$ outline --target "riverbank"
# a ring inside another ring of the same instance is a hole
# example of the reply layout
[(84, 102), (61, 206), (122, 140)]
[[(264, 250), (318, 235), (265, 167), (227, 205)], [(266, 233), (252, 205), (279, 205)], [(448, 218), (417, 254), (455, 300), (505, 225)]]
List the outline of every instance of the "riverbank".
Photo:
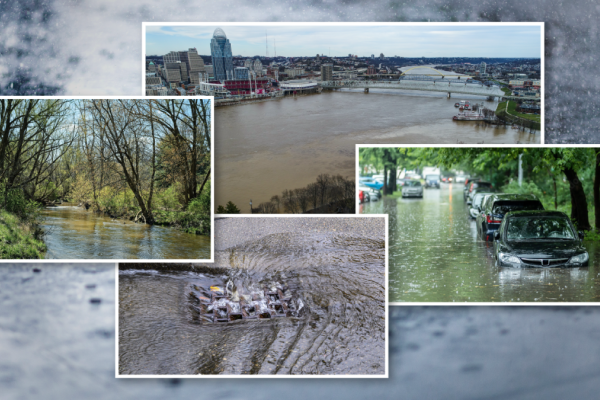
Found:
[(44, 258), (44, 254), (47, 249), (45, 243), (38, 237), (37, 228), (33, 223), (27, 222), (23, 222), (19, 217), (4, 210), (0, 210), (0, 259), (39, 259)]
[(508, 119), (509, 122), (514, 123), (530, 128), (537, 130), (541, 130), (541, 119), (540, 115), (519, 113), (516, 110), (517, 103), (513, 101), (507, 101), (499, 103), (496, 112), (496, 116), (501, 119)]

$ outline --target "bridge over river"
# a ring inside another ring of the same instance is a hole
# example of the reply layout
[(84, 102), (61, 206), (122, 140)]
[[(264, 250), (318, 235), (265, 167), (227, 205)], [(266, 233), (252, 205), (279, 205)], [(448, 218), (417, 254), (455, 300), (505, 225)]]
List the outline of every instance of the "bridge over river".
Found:
[(497, 86), (487, 86), (482, 84), (470, 83), (456, 79), (421, 80), (401, 79), (402, 80), (387, 81), (351, 80), (329, 81), (324, 81), (319, 84), (324, 89), (363, 88), (367, 93), (371, 88), (384, 89), (413, 90), (422, 91), (443, 92), (447, 93), (450, 98), (451, 94), (468, 95), (472, 95), (501, 98), (505, 96), (504, 92)]

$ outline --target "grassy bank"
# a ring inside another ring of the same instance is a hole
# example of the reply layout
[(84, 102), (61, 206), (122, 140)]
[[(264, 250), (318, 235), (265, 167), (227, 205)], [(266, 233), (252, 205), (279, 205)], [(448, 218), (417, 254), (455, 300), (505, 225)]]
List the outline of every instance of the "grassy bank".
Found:
[(46, 250), (46, 245), (40, 238), (36, 238), (37, 226), (29, 222), (23, 222), (19, 217), (4, 210), (0, 210), (0, 259), (42, 259)]
[(506, 101), (498, 104), (496, 111), (496, 116), (501, 119), (506, 118), (508, 122), (520, 124), (521, 125), (526, 124), (532, 124), (529, 121), (533, 122), (532, 128), (537, 130), (541, 130), (541, 119), (540, 115), (519, 113), (516, 110), (517, 103), (513, 101)]

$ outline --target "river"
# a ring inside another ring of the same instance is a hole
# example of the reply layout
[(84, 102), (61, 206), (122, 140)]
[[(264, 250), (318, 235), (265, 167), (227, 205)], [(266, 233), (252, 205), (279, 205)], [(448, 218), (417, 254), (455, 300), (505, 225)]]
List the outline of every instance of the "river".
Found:
[(458, 113), (453, 104), (463, 99), (484, 104), (494, 110), (498, 104), (476, 96), (463, 96), (447, 99), (445, 93), (373, 89), (367, 95), (360, 89), (346, 89), (339, 91), (325, 91), (319, 94), (287, 98), (245, 105), (215, 108), (215, 205), (224, 205), (231, 200), (245, 213), (250, 213), (249, 200), (255, 206), (288, 189), (301, 188), (314, 181), (319, 174), (326, 173), (354, 177), (355, 144), (455, 144), (460, 141), (469, 144), (483, 143), (488, 144), (509, 143), (536, 144), (540, 142), (540, 134), (531, 134), (508, 128), (488, 125), (482, 122), (452, 121), (452, 117)]
[[(385, 372), (386, 337), (385, 332), (385, 248), (383, 219), (350, 218), (344, 219), (291, 218), (287, 221), (235, 218), (228, 221), (217, 220), (230, 226), (217, 226), (217, 235), (230, 236), (228, 227), (238, 231), (235, 236), (244, 238), (241, 243), (215, 252), (215, 264), (186, 266), (182, 264), (119, 264), (119, 373), (123, 375), (215, 375), (257, 374), (262, 375), (340, 375), (345, 374), (380, 375)], [(201, 299), (210, 297), (211, 287), (229, 288), (240, 297), (261, 292), (264, 287), (286, 286), (294, 297), (302, 300), (304, 312), (297, 316), (215, 323), (202, 312)], [(262, 228), (264, 234), (256, 239), (244, 234), (250, 223), (253, 233)], [(215, 248), (232, 238), (216, 239)]]
[(72, 205), (63, 205), (45, 208), (42, 213), (44, 219), (42, 226), (45, 234), (44, 239), (48, 249), (46, 259), (101, 259), (106, 260), (129, 259), (197, 259), (206, 260), (211, 258), (210, 237), (206, 236), (189, 234), (170, 227), (134, 223), (130, 221), (121, 219), (115, 219), (88, 211), (83, 208)]
[(583, 242), (590, 255), (590, 266), (585, 268), (496, 268), (492, 255), (493, 244), (477, 239), (475, 222), (467, 217), (466, 204), (463, 200), (463, 184), (448, 185), (443, 183), (441, 189), (425, 189), (423, 199), (395, 199), (383, 198), (378, 202), (366, 203), (360, 206), (360, 213), (389, 213), (389, 298), (391, 302), (593, 302), (600, 301), (600, 246), (593, 242)]

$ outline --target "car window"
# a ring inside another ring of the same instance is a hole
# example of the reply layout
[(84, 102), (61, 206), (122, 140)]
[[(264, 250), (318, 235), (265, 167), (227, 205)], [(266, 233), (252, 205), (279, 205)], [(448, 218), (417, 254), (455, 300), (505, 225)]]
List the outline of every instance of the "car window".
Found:
[(506, 234), (507, 240), (520, 240), (543, 239), (575, 239), (575, 235), (567, 219), (563, 217), (514, 217), (507, 220)]
[(426, 180), (439, 180), (439, 175), (427, 175), (426, 178)]
[(483, 194), (476, 194), (473, 201), (473, 206), (481, 206), (485, 198), (486, 200), (487, 196), (488, 195)]
[(539, 201), (496, 201), (492, 208), (492, 214), (497, 215), (502, 215), (508, 212), (513, 211), (539, 210), (543, 210), (543, 207)]
[(421, 185), (420, 181), (407, 181), (404, 186), (415, 187), (421, 186)]

